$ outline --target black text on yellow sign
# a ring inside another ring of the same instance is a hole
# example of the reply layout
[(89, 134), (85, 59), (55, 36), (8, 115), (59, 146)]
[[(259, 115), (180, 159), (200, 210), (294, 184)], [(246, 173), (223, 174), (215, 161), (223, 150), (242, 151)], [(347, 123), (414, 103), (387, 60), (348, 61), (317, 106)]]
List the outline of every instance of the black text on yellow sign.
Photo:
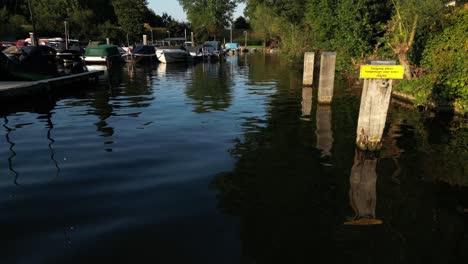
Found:
[(362, 65), (360, 71), (360, 78), (363, 79), (403, 79), (404, 75), (404, 66), (402, 65)]

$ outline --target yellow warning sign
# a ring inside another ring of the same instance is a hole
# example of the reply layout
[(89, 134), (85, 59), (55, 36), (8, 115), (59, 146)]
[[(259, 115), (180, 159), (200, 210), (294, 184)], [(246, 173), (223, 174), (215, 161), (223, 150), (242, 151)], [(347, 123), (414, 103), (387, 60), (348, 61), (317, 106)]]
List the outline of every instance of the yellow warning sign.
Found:
[(404, 66), (402, 65), (362, 65), (360, 71), (360, 78), (363, 79), (403, 79), (404, 73)]

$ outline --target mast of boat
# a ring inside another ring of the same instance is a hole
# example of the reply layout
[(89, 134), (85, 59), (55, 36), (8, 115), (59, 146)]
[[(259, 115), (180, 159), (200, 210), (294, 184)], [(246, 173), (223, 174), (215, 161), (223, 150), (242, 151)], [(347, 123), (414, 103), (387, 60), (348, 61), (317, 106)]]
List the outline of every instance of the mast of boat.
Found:
[[(28, 5), (30, 13), (31, 20), (33, 29), (34, 39), (34, 43), (37, 47), (38, 45), (38, 41), (36, 33), (36, 29), (35, 22), (34, 18), (33, 13), (31, 2), (33, 0), (28, 0)], [(33, 41), (32, 39), (31, 41)]]
[(230, 34), (230, 43), (233, 43), (233, 25), (231, 20)]
[(69, 40), (68, 39), (67, 22), (68, 21), (64, 21), (65, 35), (65, 48), (66, 50), (70, 49), (68, 47)]

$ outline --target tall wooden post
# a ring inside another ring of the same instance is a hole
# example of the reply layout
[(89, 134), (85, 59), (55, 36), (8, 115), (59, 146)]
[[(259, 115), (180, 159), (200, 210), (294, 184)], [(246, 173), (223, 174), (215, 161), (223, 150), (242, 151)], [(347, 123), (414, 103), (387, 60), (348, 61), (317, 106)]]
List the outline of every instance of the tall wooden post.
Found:
[(247, 49), (247, 31), (244, 31), (245, 39), (245, 49)]
[(333, 144), (334, 138), (333, 140), (332, 119), (332, 110), (330, 105), (326, 104), (318, 104), (317, 108), (316, 119), (316, 127), (317, 145), (317, 149), (320, 149), (322, 153), (322, 156), (331, 156), (331, 151)]
[(334, 84), (335, 74), (336, 52), (324, 52), (321, 54), (320, 77), (319, 83), (318, 98), (318, 103), (331, 103), (333, 95)]
[(306, 86), (312, 86), (313, 82), (314, 64), (315, 53), (313, 52), (306, 52), (304, 56), (304, 64), (303, 81), (303, 85)]
[(147, 45), (148, 44), (147, 39), (147, 35), (143, 35), (143, 45)]
[(359, 148), (363, 150), (377, 150), (381, 148), (381, 140), (387, 116), (392, 90), (392, 80), (376, 79), (365, 79), (362, 93), (359, 117), (358, 122), (356, 143)]
[[(385, 125), (392, 92), (392, 87), (393, 79), (399, 79), (403, 78), (404, 67), (394, 65), (396, 61), (376, 61), (361, 67), (361, 78), (365, 78), (362, 92), (360, 110), (357, 129), (357, 136), (356, 141), (357, 147), (363, 150), (377, 150), (381, 148), (381, 140)], [(381, 79), (383, 78), (393, 78), (391, 79)]]
[(108, 38), (106, 38), (106, 44), (109, 45), (110, 45), (110, 39)]
[(34, 16), (33, 8), (31, 4), (31, 0), (28, 0), (28, 6), (29, 8), (31, 21), (33, 30), (32, 33), (32, 38), (30, 33), (29, 32), (31, 40), (31, 45), (34, 46), (39, 45), (38, 40), (37, 38), (36, 40), (36, 28)]
[(192, 47), (195, 47), (194, 32), (191, 32), (191, 43)]
[(31, 46), (35, 46), (38, 45), (37, 41), (35, 37), (35, 34), (32, 32), (29, 33), (31, 44)]

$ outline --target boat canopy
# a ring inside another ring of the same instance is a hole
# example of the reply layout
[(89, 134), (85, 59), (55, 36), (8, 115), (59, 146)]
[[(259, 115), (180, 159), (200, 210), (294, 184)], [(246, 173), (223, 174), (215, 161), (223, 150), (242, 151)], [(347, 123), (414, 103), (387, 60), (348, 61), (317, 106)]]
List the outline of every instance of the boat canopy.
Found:
[(141, 54), (154, 55), (155, 53), (155, 48), (154, 46), (146, 45), (139, 45), (141, 46), (136, 46), (132, 51), (131, 50), (132, 54)]
[(204, 50), (208, 52), (217, 52), (222, 50), (220, 42), (216, 41), (206, 41), (204, 44)]
[(235, 49), (239, 48), (239, 44), (237, 43), (226, 43), (225, 46), (226, 49)]
[(120, 55), (118, 48), (116, 45), (97, 45), (99, 46), (91, 47), (87, 47), (85, 51), (85, 56), (96, 57), (105, 57), (109, 56)]

